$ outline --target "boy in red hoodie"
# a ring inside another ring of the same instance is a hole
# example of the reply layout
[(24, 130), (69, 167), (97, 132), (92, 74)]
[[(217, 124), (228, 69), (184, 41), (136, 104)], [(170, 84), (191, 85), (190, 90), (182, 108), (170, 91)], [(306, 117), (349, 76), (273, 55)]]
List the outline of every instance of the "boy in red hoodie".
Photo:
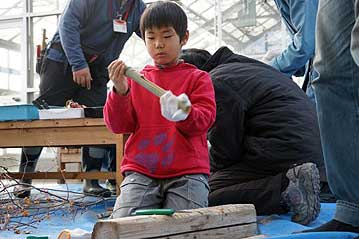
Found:
[[(125, 152), (120, 171), (126, 176), (121, 185), (121, 193), (116, 202), (112, 218), (128, 216), (134, 209), (163, 208), (171, 208), (176, 210), (206, 207), (208, 203), (208, 192), (209, 158), (206, 137), (206, 133), (215, 120), (216, 110), (213, 86), (209, 74), (185, 63), (178, 58), (182, 47), (187, 42), (189, 35), (187, 28), (187, 16), (180, 6), (172, 2), (159, 1), (152, 4), (146, 9), (141, 18), (140, 29), (148, 51), (154, 62), (154, 66), (147, 65), (141, 72), (145, 78), (153, 82), (168, 91), (160, 99), (135, 82), (124, 76), (126, 65), (122, 60), (114, 60), (109, 66), (109, 75), (114, 85), (113, 89), (109, 94), (104, 109), (104, 118), (107, 126), (113, 133), (131, 133), (125, 147)], [(186, 112), (178, 108), (179, 100), (191, 110)]]

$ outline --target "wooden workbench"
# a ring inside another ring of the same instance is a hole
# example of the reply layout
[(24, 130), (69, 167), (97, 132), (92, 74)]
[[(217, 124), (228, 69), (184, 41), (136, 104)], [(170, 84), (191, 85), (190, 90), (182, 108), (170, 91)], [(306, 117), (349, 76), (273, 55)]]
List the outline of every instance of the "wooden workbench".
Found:
[[(10, 176), (14, 178), (51, 179), (115, 179), (118, 186), (122, 180), (122, 176), (120, 172), (120, 167), (123, 157), (124, 139), (122, 134), (112, 134), (106, 127), (102, 118), (84, 118), (80, 119), (67, 119), (23, 121), (0, 122), (0, 148), (10, 148), (34, 146), (52, 147), (57, 146), (70, 146), (74, 145), (78, 146), (89, 145), (101, 145), (116, 144), (116, 172), (46, 172), (24, 173), (10, 173)], [(0, 174), (1, 179), (4, 176)]]

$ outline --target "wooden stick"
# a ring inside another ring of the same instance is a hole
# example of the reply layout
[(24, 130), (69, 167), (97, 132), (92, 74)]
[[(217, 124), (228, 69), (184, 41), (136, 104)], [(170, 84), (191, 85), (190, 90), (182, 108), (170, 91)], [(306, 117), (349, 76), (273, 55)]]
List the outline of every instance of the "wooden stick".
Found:
[(167, 92), (165, 90), (154, 83), (148, 80), (142, 75), (141, 75), (132, 68), (131, 67), (127, 67), (125, 73), (126, 76), (132, 79), (139, 84), (152, 93), (157, 96), (160, 97)]
[[(155, 95), (159, 97), (160, 97), (166, 93), (166, 90), (164, 89), (152, 82), (147, 79), (142, 75), (141, 75), (131, 67), (127, 67), (125, 73), (126, 76), (132, 79), (146, 89)], [(191, 107), (185, 105), (185, 102), (179, 101), (178, 104), (178, 108), (183, 110), (184, 112), (189, 113)]]

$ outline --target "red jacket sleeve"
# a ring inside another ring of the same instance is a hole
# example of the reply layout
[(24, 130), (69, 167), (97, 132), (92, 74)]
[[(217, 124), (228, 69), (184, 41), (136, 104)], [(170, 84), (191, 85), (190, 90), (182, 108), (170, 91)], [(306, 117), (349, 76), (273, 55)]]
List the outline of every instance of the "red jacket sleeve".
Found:
[(134, 110), (132, 106), (130, 92), (128, 95), (124, 96), (117, 94), (113, 89), (108, 95), (103, 111), (104, 115), (104, 120), (107, 127), (114, 133), (130, 133), (134, 131), (136, 127), (137, 123), (136, 116)]
[(184, 133), (188, 135), (199, 135), (207, 132), (214, 122), (216, 115), (216, 107), (214, 91), (213, 85), (209, 73), (202, 72), (196, 80), (192, 92), (188, 96), (192, 104), (191, 111), (189, 115), (186, 120), (177, 122), (176, 127)]

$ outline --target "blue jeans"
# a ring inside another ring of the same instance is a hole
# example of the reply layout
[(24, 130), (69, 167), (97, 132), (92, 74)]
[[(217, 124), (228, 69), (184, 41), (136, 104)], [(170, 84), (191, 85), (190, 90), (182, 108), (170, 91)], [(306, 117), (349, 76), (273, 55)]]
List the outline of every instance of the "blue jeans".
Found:
[(308, 84), (306, 91), (306, 94), (311, 101), (314, 105), (315, 107), (316, 105), (316, 100), (314, 92), (314, 89), (312, 84), (314, 79), (318, 77), (318, 73), (313, 69), (313, 71), (309, 73), (310, 75), (309, 81)]
[(314, 66), (319, 73), (319, 78), (314, 79), (312, 83), (317, 102), (317, 109), (320, 127), (324, 156), (329, 184), (338, 201), (334, 219), (339, 221), (356, 227), (359, 226), (359, 179), (358, 175), (359, 165), (359, 68), (353, 59), (358, 59), (358, 51), (351, 47), (351, 41), (358, 43), (359, 37), (353, 39), (354, 26), (359, 20), (356, 18), (354, 10), (355, 0), (320, 0), (317, 18), (316, 45), (316, 56), (314, 62)]

